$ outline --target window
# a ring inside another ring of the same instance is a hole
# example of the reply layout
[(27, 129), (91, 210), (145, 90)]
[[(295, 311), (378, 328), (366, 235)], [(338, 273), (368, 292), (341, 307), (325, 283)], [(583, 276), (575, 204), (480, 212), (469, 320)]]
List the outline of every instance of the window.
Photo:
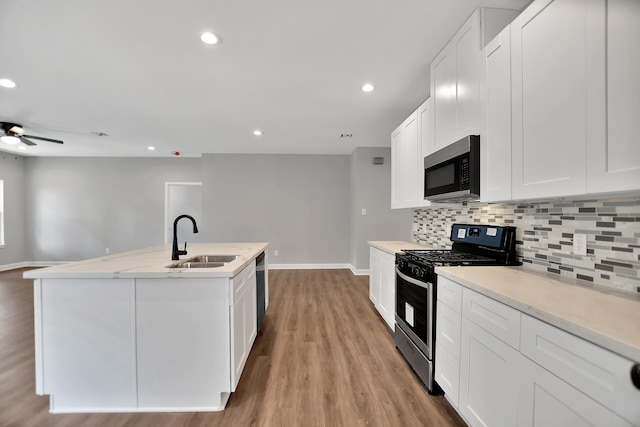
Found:
[(0, 179), (0, 247), (3, 247), (5, 245), (4, 222), (4, 181)]

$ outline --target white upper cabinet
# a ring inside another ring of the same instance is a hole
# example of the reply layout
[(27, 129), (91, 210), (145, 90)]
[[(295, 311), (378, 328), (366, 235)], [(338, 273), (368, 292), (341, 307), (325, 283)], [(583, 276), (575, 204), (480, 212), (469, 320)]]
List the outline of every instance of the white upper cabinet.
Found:
[(418, 184), (418, 171), (415, 166), (416, 160), (418, 156), (418, 130), (417, 113), (413, 112), (392, 134), (392, 151), (391, 155), (392, 169), (392, 208), (399, 208), (412, 207), (417, 205)]
[(433, 127), (435, 148), (440, 149), (456, 141), (466, 135), (479, 133), (479, 89), (481, 73), (480, 11), (478, 8), (458, 31), (448, 44), (444, 48), (433, 60), (430, 67), (431, 83), (431, 92), (433, 100), (432, 123)]
[(391, 135), (391, 209), (403, 207), (405, 179), (402, 164), (402, 160), (403, 156), (402, 149), (403, 148), (401, 139), (402, 135), (402, 125), (401, 125), (393, 131)]
[(433, 132), (431, 124), (431, 98), (428, 98), (417, 110), (418, 134), (418, 149), (417, 166), (418, 175), (417, 192), (418, 190), (416, 207), (427, 207), (431, 205), (430, 201), (424, 199), (424, 157), (435, 151), (433, 136)]
[(482, 110), (483, 114), (481, 143), (480, 147), (481, 153), (481, 201), (486, 202), (505, 201), (511, 199), (511, 67), (511, 59), (510, 26), (507, 26), (497, 37), (487, 44), (485, 51), (485, 57), (486, 77), (483, 95), (484, 105)]
[(483, 79), (483, 58), (482, 49), (485, 41), (492, 38), (517, 15), (518, 11), (486, 8), (476, 10), (467, 20), (450, 41), (434, 59), (430, 66), (432, 109), (432, 123), (435, 150), (440, 149), (468, 135), (480, 133), (480, 89)]
[(512, 123), (513, 129), (512, 162), (512, 187), (513, 198), (520, 199), (586, 194), (586, 152), (588, 133), (588, 125), (596, 127), (604, 126), (604, 116), (598, 112), (600, 106), (592, 96), (601, 92), (605, 82), (595, 73), (591, 73), (591, 65), (603, 54), (597, 41), (600, 27), (599, 21), (604, 0), (538, 0), (530, 5), (511, 25), (512, 39)]
[(432, 150), (432, 140), (430, 130), (430, 101), (429, 99), (416, 110), (397, 128), (392, 133), (391, 138), (392, 154), (391, 158), (392, 166), (392, 208), (412, 208), (430, 206), (430, 202), (424, 201), (423, 192), (424, 171), (423, 166), (423, 150), (428, 149)]
[(636, 190), (640, 189), (640, 143), (634, 140), (637, 133), (637, 122), (640, 117), (640, 27), (640, 2), (636, 0), (617, 0), (606, 2), (601, 14), (607, 18), (600, 20), (601, 32), (606, 30), (606, 42), (599, 46), (600, 51), (606, 56), (606, 61), (601, 60), (597, 62), (598, 68), (595, 72), (600, 80), (606, 80), (606, 90), (601, 86), (589, 90), (596, 89), (594, 103), (601, 108), (600, 114), (606, 115), (606, 127), (601, 120), (594, 123), (599, 126), (591, 130), (596, 134), (587, 140), (587, 192), (594, 193)]

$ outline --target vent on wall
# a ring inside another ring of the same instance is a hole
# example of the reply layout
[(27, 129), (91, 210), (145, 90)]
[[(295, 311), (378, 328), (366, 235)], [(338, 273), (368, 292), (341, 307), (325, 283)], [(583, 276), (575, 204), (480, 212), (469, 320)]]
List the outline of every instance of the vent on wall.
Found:
[(373, 160), (373, 164), (376, 165), (380, 165), (384, 164), (384, 158), (382, 157), (374, 157)]

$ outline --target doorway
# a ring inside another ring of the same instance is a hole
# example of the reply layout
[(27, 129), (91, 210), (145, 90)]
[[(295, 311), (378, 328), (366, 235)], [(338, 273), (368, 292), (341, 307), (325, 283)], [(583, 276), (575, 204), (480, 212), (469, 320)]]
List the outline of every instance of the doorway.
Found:
[[(165, 243), (171, 243), (173, 236), (173, 223), (176, 217), (180, 215), (185, 214), (192, 216), (200, 227), (203, 221), (202, 210), (202, 182), (165, 182)], [(194, 242), (200, 242), (201, 233), (197, 234), (193, 234), (193, 228), (190, 221), (183, 220), (178, 223), (177, 233), (179, 237), (179, 246), (183, 241)]]

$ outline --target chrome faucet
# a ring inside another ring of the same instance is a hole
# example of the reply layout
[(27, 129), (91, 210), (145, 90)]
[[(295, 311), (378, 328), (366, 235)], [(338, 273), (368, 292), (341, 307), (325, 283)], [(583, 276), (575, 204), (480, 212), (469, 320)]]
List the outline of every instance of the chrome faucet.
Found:
[(189, 215), (184, 214), (179, 216), (174, 220), (173, 229), (172, 260), (179, 260), (179, 255), (187, 255), (187, 249), (186, 251), (187, 244), (185, 240), (184, 250), (179, 250), (177, 240), (177, 225), (180, 219), (186, 218), (192, 221), (193, 227), (193, 233), (198, 233), (198, 230), (195, 219)]

